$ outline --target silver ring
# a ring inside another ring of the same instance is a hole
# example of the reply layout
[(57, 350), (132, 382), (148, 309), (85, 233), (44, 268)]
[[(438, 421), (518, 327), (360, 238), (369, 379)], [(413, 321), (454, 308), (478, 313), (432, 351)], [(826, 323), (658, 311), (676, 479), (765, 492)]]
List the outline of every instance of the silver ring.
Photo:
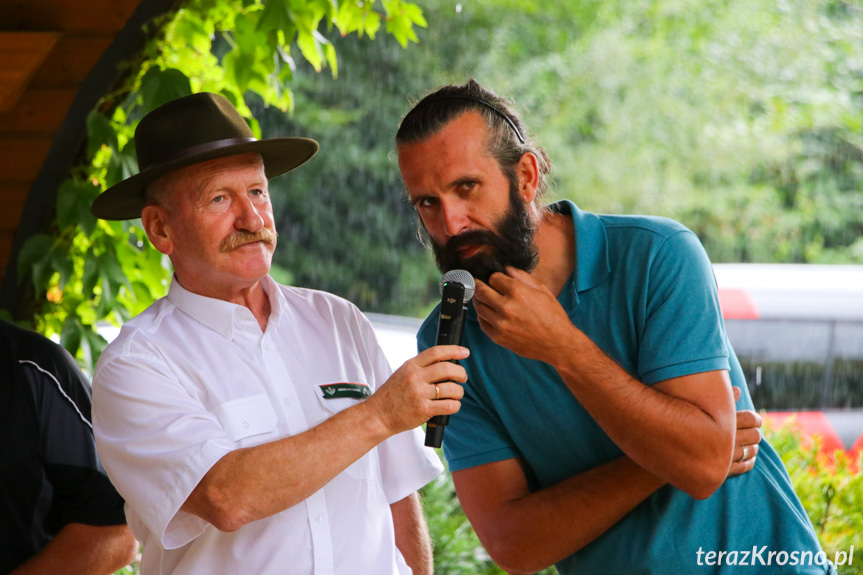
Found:
[(440, 398), (440, 393), (439, 386), (437, 385), (435, 385), (435, 400), (439, 400)]
[(743, 453), (740, 459), (741, 462), (746, 460), (748, 455), (748, 446), (743, 446)]

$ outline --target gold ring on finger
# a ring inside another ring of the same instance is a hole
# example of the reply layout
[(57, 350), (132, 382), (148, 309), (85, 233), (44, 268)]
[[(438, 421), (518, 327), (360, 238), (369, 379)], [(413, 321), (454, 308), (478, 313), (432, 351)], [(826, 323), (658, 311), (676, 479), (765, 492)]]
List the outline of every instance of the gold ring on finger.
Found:
[(438, 385), (435, 385), (435, 400), (439, 400), (440, 398), (440, 390)]

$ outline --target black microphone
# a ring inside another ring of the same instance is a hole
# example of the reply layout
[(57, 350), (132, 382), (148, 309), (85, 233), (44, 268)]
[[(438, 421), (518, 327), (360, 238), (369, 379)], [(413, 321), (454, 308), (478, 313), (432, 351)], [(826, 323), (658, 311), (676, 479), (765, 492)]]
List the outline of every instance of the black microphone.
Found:
[[(442, 278), (439, 285), (442, 296), (439, 321), (435, 345), (459, 345), (461, 340), (467, 306), (475, 291), (475, 283), (471, 274), (464, 270), (457, 269), (448, 271)], [(441, 447), (445, 428), (449, 420), (449, 415), (439, 415), (432, 418), (428, 421), (426, 429), (425, 446), (432, 447)]]

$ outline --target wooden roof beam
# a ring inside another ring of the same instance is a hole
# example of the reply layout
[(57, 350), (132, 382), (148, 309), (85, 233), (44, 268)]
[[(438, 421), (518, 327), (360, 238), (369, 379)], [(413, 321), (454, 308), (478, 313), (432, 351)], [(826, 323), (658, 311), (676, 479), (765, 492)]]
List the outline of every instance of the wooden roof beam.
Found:
[(4, 58), (0, 62), (0, 112), (8, 112), (14, 108), (28, 86), (36, 71), (40, 67), (59, 39), (61, 34), (53, 32), (0, 32), (0, 53), (4, 54)]

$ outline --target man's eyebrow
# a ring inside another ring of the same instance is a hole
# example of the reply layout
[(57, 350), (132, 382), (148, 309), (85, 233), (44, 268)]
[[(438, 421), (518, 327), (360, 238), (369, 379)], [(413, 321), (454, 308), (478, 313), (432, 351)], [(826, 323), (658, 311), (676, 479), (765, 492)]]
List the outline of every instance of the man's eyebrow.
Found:
[[(212, 174), (214, 175), (204, 176), (197, 187), (198, 188), (194, 193), (194, 197), (199, 198), (221, 190), (230, 188), (230, 185), (215, 186), (211, 184), (218, 174)], [(268, 191), (268, 178), (264, 177), (250, 182), (247, 184), (247, 188), (261, 188)]]
[(461, 176), (453, 180), (449, 183), (449, 187), (457, 187), (463, 184), (477, 182), (479, 178), (472, 176), (469, 175), (465, 176)]

